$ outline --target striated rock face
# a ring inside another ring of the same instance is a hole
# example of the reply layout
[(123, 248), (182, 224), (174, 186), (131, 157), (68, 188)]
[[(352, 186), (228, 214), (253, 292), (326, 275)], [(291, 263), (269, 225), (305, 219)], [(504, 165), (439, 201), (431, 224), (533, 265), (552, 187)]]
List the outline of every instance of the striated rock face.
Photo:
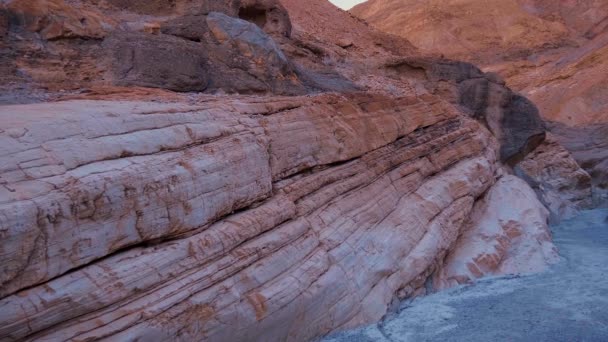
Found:
[(480, 124), (465, 118), (437, 99), (391, 98), (361, 94), (348, 97), (330, 95), (313, 98), (212, 101), (192, 106), (130, 102), (81, 102), (5, 107), (1, 110), (4, 147), (2, 222), (2, 281), (0, 307), (0, 334), (4, 339), (173, 338), (183, 339), (238, 340), (246, 337), (261, 340), (300, 340), (316, 337), (340, 327), (379, 319), (397, 292), (411, 293), (452, 245), (475, 201), (494, 181), (496, 164), (494, 139)]
[(561, 144), (571, 151), (574, 158), (592, 177), (593, 191), (593, 199), (596, 205), (604, 206), (608, 205), (608, 124), (597, 124), (589, 126), (575, 127), (569, 127), (565, 125), (553, 123), (550, 127)]
[[(1, 6), (9, 21), (0, 54), (0, 68), (7, 71), (0, 98), (5, 103), (42, 102), (0, 106), (0, 340), (283, 341), (310, 341), (329, 332), (379, 320), (397, 300), (421, 294), (435, 274), (444, 274), (445, 284), (466, 280), (456, 264), (476, 262), (482, 274), (528, 271), (519, 260), (533, 258), (535, 267), (552, 261), (546, 226), (546, 214), (526, 184), (507, 175), (510, 167), (544, 145), (545, 131), (533, 104), (510, 90), (496, 74), (485, 74), (471, 64), (418, 55), (409, 42), (378, 32), (325, 1), (232, 1), (14, 0)], [(480, 235), (489, 237), (476, 251), (487, 251), (496, 264), (483, 264), (479, 255), (458, 254)], [(505, 213), (509, 201), (520, 201)], [(548, 183), (543, 173), (532, 175)]]
[(552, 242), (550, 230), (547, 225), (548, 211), (537, 198), (533, 190), (522, 180), (513, 176), (504, 176), (491, 188), (481, 201), (476, 203), (469, 220), (453, 251), (448, 256), (444, 266), (433, 275), (433, 284), (435, 288), (440, 289), (466, 283), (478, 278), (489, 275), (534, 273), (544, 270), (548, 264), (555, 263), (558, 259), (557, 252)]
[[(604, 91), (608, 85), (608, 5), (605, 1), (565, 1), (529, 0), (487, 1), (471, 0), (463, 1), (441, 0), (432, 2), (420, 1), (371, 0), (354, 8), (352, 13), (366, 20), (378, 28), (407, 38), (424, 52), (472, 61), (481, 64), (483, 70), (492, 75), (499, 74), (510, 87), (518, 91), (536, 105), (539, 113), (545, 120), (553, 122), (550, 126), (554, 135), (593, 178), (596, 203), (604, 203), (603, 195), (598, 196), (605, 184), (604, 152), (594, 146), (602, 145), (594, 134), (583, 134), (581, 138), (575, 138), (573, 132), (595, 132), (608, 122), (608, 92)], [(585, 177), (577, 170), (575, 178), (561, 177), (552, 181), (567, 185), (562, 186), (562, 195), (543, 195), (545, 203), (549, 203), (554, 213), (563, 212), (567, 217), (582, 199), (582, 192), (589, 192)], [(539, 160), (528, 159), (527, 167), (537, 169), (542, 165), (554, 165), (551, 177), (579, 168), (572, 164), (572, 157), (563, 155), (563, 150), (551, 142), (536, 154)], [(476, 104), (473, 109), (477, 112), (479, 106), (483, 107), (488, 96), (482, 96), (492, 92), (486, 81), (476, 79), (463, 82), (464, 94), (467, 102)], [(556, 150), (559, 157), (548, 157), (548, 149)], [(575, 202), (559, 204), (564, 195)], [(523, 107), (516, 106), (518, 112)], [(562, 125), (571, 126), (567, 130)], [(537, 176), (538, 171), (530, 171)], [(529, 100), (522, 99), (522, 104)]]
[(526, 157), (517, 167), (518, 174), (530, 184), (536, 191), (541, 201), (550, 211), (554, 220), (571, 218), (581, 209), (589, 208), (593, 205), (592, 178), (576, 161), (572, 156), (556, 139), (553, 135), (549, 135), (545, 141), (535, 150)]
[(469, 63), (421, 58), (404, 58), (390, 61), (385, 67), (397, 73), (402, 77), (418, 77), (425, 81), (425, 85), (432, 93), (444, 96), (454, 103), (462, 107), (463, 111), (472, 117), (483, 122), (492, 132), (501, 144), (500, 156), (502, 161), (509, 164), (516, 164), (527, 154), (535, 149), (545, 138), (545, 128), (535, 105), (526, 98), (511, 91), (497, 75), (484, 73)]

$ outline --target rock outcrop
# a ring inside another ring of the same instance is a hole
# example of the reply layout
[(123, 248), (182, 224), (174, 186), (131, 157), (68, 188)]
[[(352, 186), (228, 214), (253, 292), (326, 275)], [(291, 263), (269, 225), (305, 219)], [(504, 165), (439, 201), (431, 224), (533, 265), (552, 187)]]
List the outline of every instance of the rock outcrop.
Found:
[[(561, 147), (555, 145), (555, 141), (561, 142), (580, 164), (594, 178), (592, 182), (585, 181), (578, 170), (574, 179), (567, 177), (550, 180), (562, 184), (562, 194), (543, 195), (545, 204), (551, 202), (552, 213), (560, 212), (567, 216), (580, 204), (582, 194), (591, 192), (590, 186), (593, 182), (596, 203), (604, 203), (602, 192), (605, 187), (603, 153), (593, 146), (601, 145), (593, 135), (586, 134), (574, 144), (568, 144), (574, 135), (568, 131), (592, 132), (608, 122), (608, 92), (604, 91), (607, 85), (608, 65), (608, 4), (602, 1), (562, 2), (539, 0), (482, 1), (474, 0), (461, 1), (441, 0), (432, 2), (418, 1), (372, 0), (357, 6), (351, 12), (383, 30), (406, 38), (426, 53), (477, 62), (487, 74), (500, 75), (499, 80), (504, 79), (506, 84), (534, 103), (540, 115), (550, 123), (555, 140), (542, 148), (535, 156), (544, 160), (530, 161), (527, 165), (536, 169), (547, 162), (562, 171), (551, 170), (552, 177), (563, 171), (579, 169), (572, 162), (572, 156), (565, 156)], [(490, 91), (485, 81), (469, 80), (465, 83), (467, 102), (484, 104), (485, 94)], [(548, 157), (548, 149), (554, 149), (561, 158)], [(562, 195), (575, 202), (566, 203)], [(561, 129), (562, 125), (571, 126), (567, 129)]]
[(503, 162), (514, 165), (541, 144), (545, 138), (545, 128), (535, 104), (524, 97), (511, 91), (499, 77), (493, 74), (486, 74), (471, 64), (447, 60), (438, 60), (426, 58), (407, 58), (391, 61), (385, 67), (396, 72), (402, 77), (418, 77), (426, 81), (425, 85), (433, 94), (441, 94), (454, 103), (462, 107), (464, 111), (472, 117), (485, 123), (501, 144), (500, 156)]
[(475, 206), (459, 240), (443, 266), (433, 277), (433, 284), (436, 289), (440, 289), (468, 283), (484, 276), (500, 274), (517, 274), (534, 273), (544, 270), (548, 264), (555, 263), (558, 259), (557, 251), (552, 242), (551, 235), (547, 222), (549, 212), (537, 198), (535, 193), (524, 181), (514, 176), (507, 175), (501, 178)]
[[(533, 256), (538, 263), (551, 261), (552, 248), (546, 230), (546, 214), (528, 186), (508, 175), (511, 166), (542, 145), (546, 133), (533, 104), (510, 90), (495, 74), (485, 74), (471, 64), (420, 56), (407, 41), (378, 32), (325, 1), (232, 1), (14, 0), (2, 6), (9, 23), (0, 56), (8, 75), (0, 97), (5, 103), (42, 102), (0, 106), (0, 341), (70, 340), (293, 341), (313, 340), (329, 332), (379, 320), (395, 301), (421, 294), (432, 277), (442, 271), (450, 284), (455, 261), (468, 264), (479, 255), (458, 257), (460, 249), (480, 234), (493, 233), (483, 248), (501, 248), (496, 264), (483, 271), (488, 274), (529, 271), (518, 260)], [(507, 213), (500, 205), (517, 193), (527, 198)], [(503, 219), (514, 221), (503, 228)]]
[(555, 134), (556, 139), (571, 152), (573, 157), (584, 170), (589, 173), (592, 179), (593, 189), (593, 199), (595, 205), (604, 206), (608, 206), (608, 124), (598, 124), (587, 126), (571, 127), (562, 124), (554, 123), (549, 126)]
[(0, 336), (11, 339), (99, 338), (132, 339), (160, 336), (185, 339), (238, 340), (246, 337), (261, 340), (313, 338), (342, 326), (379, 319), (399, 289), (406, 296), (451, 246), (475, 200), (495, 181), (495, 144), (490, 134), (476, 122), (461, 116), (440, 99), (390, 98), (366, 95), (345, 97), (332, 95), (315, 98), (215, 101), (192, 106), (146, 103), (69, 102), (54, 104), (5, 107), (2, 112), (4, 151), (2, 222), (2, 288)]
[(527, 156), (516, 168), (516, 173), (530, 184), (536, 191), (540, 200), (551, 211), (553, 222), (573, 217), (580, 210), (591, 208), (593, 204), (593, 193), (592, 178), (577, 162), (572, 156), (556, 139), (553, 135), (549, 135), (542, 145)]

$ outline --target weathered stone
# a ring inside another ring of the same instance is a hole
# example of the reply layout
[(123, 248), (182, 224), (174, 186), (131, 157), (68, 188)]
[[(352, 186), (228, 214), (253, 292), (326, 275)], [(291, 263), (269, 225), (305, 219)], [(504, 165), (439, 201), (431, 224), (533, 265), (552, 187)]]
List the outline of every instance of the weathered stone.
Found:
[(485, 124), (497, 138), (501, 145), (500, 157), (503, 162), (513, 165), (521, 160), (538, 146), (545, 139), (545, 128), (537, 108), (533, 103), (521, 95), (514, 93), (492, 74), (488, 77), (480, 70), (472, 64), (442, 59), (424, 58), (399, 58), (388, 63), (384, 67), (399, 74), (403, 73), (407, 77), (415, 77), (426, 80), (428, 89), (437, 94), (445, 92), (446, 88), (450, 88), (449, 93), (453, 103), (457, 103), (469, 111), (470, 115)]
[(210, 84), (209, 66), (205, 57), (206, 52), (201, 45), (186, 41), (168, 35), (154, 35), (142, 33), (115, 33), (104, 42), (104, 49), (108, 52), (113, 84), (125, 86), (138, 86), (160, 88), (176, 91), (204, 91)]
[[(0, 323), (0, 336), (14, 338), (85, 338), (148, 339), (153, 335), (165, 338), (227, 340), (250, 338), (260, 340), (311, 339), (342, 326), (374, 321), (385, 313), (389, 303), (399, 290), (416, 283), (434, 266), (436, 257), (449, 249), (474, 202), (494, 181), (496, 144), (486, 130), (438, 99), (394, 98), (363, 94), (346, 97), (337, 95), (246, 102), (236, 99), (211, 101), (199, 106), (134, 102), (76, 102), (2, 108), (2, 138), (7, 161), (2, 172), (2, 225), (4, 234), (0, 247), (3, 251)], [(239, 322), (239, 330), (219, 322)], [(69, 304), (78, 299), (78, 308)]]
[(549, 134), (546, 140), (535, 150), (516, 166), (517, 174), (527, 181), (537, 193), (541, 201), (550, 211), (554, 222), (573, 217), (578, 211), (592, 206), (592, 180), (588, 173), (584, 171), (565, 148), (561, 146), (554, 136)]
[(113, 20), (102, 15), (99, 11), (90, 8), (77, 10), (68, 5), (62, 0), (15, 0), (6, 4), (7, 17), (10, 18), (12, 30), (24, 30), (39, 33), (42, 38), (49, 40), (72, 38), (99, 39), (105, 37), (115, 24)]
[(481, 277), (491, 275), (518, 274), (534, 273), (544, 270), (548, 264), (558, 262), (557, 250), (551, 241), (551, 234), (547, 224), (549, 212), (538, 200), (533, 190), (522, 180), (513, 176), (504, 176), (492, 187), (482, 200), (477, 203), (466, 226), (453, 251), (449, 253), (444, 266), (439, 269), (433, 277), (434, 288), (440, 289), (470, 282)]
[(556, 123), (551, 123), (550, 128), (556, 139), (571, 153), (574, 158), (583, 169), (588, 172), (592, 179), (593, 189), (594, 204), (605, 207), (608, 206), (608, 124), (597, 124), (588, 126), (572, 127)]
[(291, 37), (292, 25), (287, 11), (278, 0), (241, 0), (238, 15), (239, 18), (252, 22), (269, 34), (274, 34), (286, 37)]
[(296, 75), (292, 65), (273, 39), (265, 33), (256, 25), (240, 19), (229, 17), (221, 13), (213, 12), (206, 17), (206, 22), (211, 34), (211, 40), (209, 44), (209, 57), (213, 66), (211, 71), (214, 75), (209, 89), (221, 89), (228, 92), (251, 93), (258, 93), (269, 92), (277, 94), (301, 94), (306, 91)]

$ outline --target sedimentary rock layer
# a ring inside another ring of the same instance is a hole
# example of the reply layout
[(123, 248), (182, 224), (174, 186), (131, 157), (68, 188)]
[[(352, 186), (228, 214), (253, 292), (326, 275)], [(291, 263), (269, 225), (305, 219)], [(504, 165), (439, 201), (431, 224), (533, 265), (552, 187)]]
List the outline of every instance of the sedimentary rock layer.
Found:
[(3, 187), (1, 252), (3, 256), (0, 310), (1, 340), (34, 339), (191, 339), (232, 340), (247, 338), (265, 340), (314, 338), (340, 327), (379, 319), (398, 292), (404, 297), (415, 290), (455, 241), (461, 226), (477, 198), (494, 182), (496, 142), (486, 129), (437, 98), (389, 98), (362, 94), (349, 96), (325, 95), (313, 98), (213, 100), (194, 105), (129, 102), (74, 102), (2, 107)]
[(475, 206), (459, 240), (441, 268), (433, 275), (433, 284), (435, 288), (441, 289), (467, 283), (479, 278), (490, 275), (535, 273), (546, 269), (547, 265), (558, 261), (557, 251), (552, 242), (551, 233), (547, 223), (549, 213), (529, 186), (522, 180), (514, 176), (506, 175), (499, 180)]

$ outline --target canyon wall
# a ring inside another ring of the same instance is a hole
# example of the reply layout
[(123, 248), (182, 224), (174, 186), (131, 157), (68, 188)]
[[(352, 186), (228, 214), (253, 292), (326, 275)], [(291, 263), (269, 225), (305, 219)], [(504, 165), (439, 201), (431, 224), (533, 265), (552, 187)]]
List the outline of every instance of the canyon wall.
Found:
[[(523, 168), (529, 168), (526, 178), (551, 209), (553, 217), (570, 216), (575, 210), (593, 205), (606, 205), (606, 157), (600, 148), (606, 144), (601, 134), (608, 126), (608, 92), (604, 91), (608, 85), (608, 3), (603, 1), (561, 2), (538, 0), (480, 1), (476, 0), (458, 1), (447, 0), (417, 1), (372, 0), (355, 7), (351, 12), (379, 29), (407, 38), (425, 54), (461, 59), (479, 64), (485, 72), (498, 75), (510, 87), (533, 102), (553, 135), (552, 141), (543, 145)], [(553, 168), (545, 176), (540, 175), (541, 166)], [(565, 170), (571, 170), (576, 176), (572, 178), (566, 176)], [(592, 177), (587, 181), (585, 172)], [(572, 206), (571, 199), (579, 203)], [(563, 155), (566, 150), (572, 155)], [(563, 203), (560, 198), (567, 198)]]
[[(469, 63), (421, 56), (409, 42), (377, 31), (325, 1), (102, 1), (18, 0), (2, 5), (2, 60), (8, 76), (2, 88), (0, 115), (0, 341), (72, 340), (219, 341), (313, 340), (330, 332), (380, 320), (397, 301), (425, 293), (434, 279), (437, 289), (487, 275), (539, 271), (556, 260), (547, 225), (547, 213), (528, 184), (514, 177), (513, 166), (531, 159), (526, 175), (548, 185), (547, 175), (533, 172), (535, 164), (552, 162), (529, 153), (550, 143), (536, 107), (493, 74), (486, 74)], [(516, 193), (527, 199), (504, 212)], [(478, 254), (461, 255), (474, 242)], [(461, 271), (478, 267), (472, 276)]]

